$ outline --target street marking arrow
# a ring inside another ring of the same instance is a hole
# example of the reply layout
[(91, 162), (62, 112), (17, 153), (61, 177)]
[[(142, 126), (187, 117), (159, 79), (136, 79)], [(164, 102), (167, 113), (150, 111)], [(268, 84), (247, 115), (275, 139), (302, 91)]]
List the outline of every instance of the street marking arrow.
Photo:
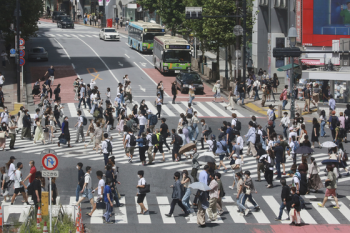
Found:
[(143, 67), (147, 66), (146, 65), (146, 63), (144, 63), (140, 62)]
[(122, 66), (123, 68), (123, 64), (120, 62), (118, 62), (119, 66)]
[(141, 85), (139, 85), (140, 89), (144, 92), (146, 92), (146, 89), (141, 87)]

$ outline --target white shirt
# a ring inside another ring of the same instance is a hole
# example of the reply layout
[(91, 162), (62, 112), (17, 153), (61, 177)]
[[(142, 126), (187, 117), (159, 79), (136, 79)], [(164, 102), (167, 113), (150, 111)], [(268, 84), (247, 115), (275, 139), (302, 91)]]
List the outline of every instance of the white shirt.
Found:
[[(106, 143), (110, 141), (107, 139), (105, 139), (102, 143), (102, 151), (104, 154), (108, 154), (109, 153), (107, 149), (107, 145), (109, 145)], [(111, 141), (111, 146), (113, 149), (113, 144)]]
[(91, 94), (90, 98), (93, 103), (96, 104), (97, 104), (97, 94)]
[(4, 81), (3, 78), (4, 80), (4, 76), (2, 75), (0, 75), (0, 85), (3, 85)]
[(12, 162), (9, 167), (8, 174), (10, 180), (14, 180), (14, 173), (16, 169), (15, 170), (15, 166)]
[[(236, 126), (236, 123), (237, 119), (235, 117), (233, 120), (232, 118), (231, 125), (231, 126)], [(233, 128), (235, 127), (231, 127)]]
[(210, 151), (211, 152), (213, 148), (213, 141), (211, 140), (206, 140), (206, 144), (207, 143), (209, 147), (208, 151)]
[(2, 117), (1, 123), (6, 122), (4, 123), (8, 124), (9, 115), (8, 111), (7, 113), (3, 112), (1, 114), (1, 119)]
[(102, 179), (100, 179), (98, 183), (98, 195), (102, 195), (101, 191), (101, 187), (104, 187), (105, 185), (105, 181)]
[(92, 188), (92, 186), (91, 177), (89, 173), (86, 173), (84, 177), (84, 181), (86, 184), (85, 188), (86, 186), (86, 188), (91, 190)]
[(95, 85), (96, 85), (96, 82), (94, 81), (93, 80), (90, 84), (90, 89), (93, 90)]
[(107, 95), (106, 100), (110, 100), (111, 94), (110, 92), (107, 92)]
[(263, 134), (261, 130), (259, 128), (258, 130), (258, 134), (262, 136), (263, 136)]
[[(145, 185), (146, 183), (146, 181), (144, 177), (140, 178), (138, 181), (138, 185)], [(137, 193), (139, 194), (139, 189), (138, 187)]]
[(253, 87), (259, 87), (260, 86), (260, 82), (257, 80), (255, 80), (253, 84)]
[(238, 145), (239, 144), (240, 149), (243, 149), (244, 143), (244, 141), (242, 137), (240, 136), (238, 136), (236, 140), (236, 144)]
[(240, 167), (238, 169), (234, 169), (234, 173), (236, 174), (237, 173), (241, 173), (242, 169), (242, 163), (241, 158), (240, 160), (237, 156), (237, 159), (235, 161), (235, 165), (239, 165)]
[(295, 135), (295, 139), (297, 139), (297, 133), (293, 131), (289, 133), (289, 137), (287, 138), (291, 139), (293, 135), (294, 137)]
[(78, 116), (78, 123), (77, 127), (83, 126), (83, 120), (82, 116)]
[(297, 189), (297, 192), (300, 188), (300, 186), (299, 182), (300, 182), (298, 177), (295, 175), (294, 175), (293, 179), (293, 183), (292, 181), (294, 187), (296, 187), (296, 184), (299, 184), (299, 189)]
[(162, 105), (161, 99), (159, 98), (157, 98), (157, 105)]
[(130, 135), (133, 135), (132, 133), (130, 134), (130, 133), (126, 135), (125, 140), (126, 142), (127, 140), (126, 147), (131, 147), (130, 144)]
[(289, 144), (289, 146), (292, 154), (293, 152), (294, 154), (294, 143), (292, 140)]
[(290, 118), (288, 117), (284, 117), (281, 119), (281, 123), (285, 125), (287, 127), (289, 127), (290, 122)]
[(268, 117), (269, 115), (269, 120), (273, 120), (273, 115), (274, 111), (272, 109), (268, 109), (267, 112)]
[(139, 117), (138, 115), (139, 125), (146, 125), (147, 124), (147, 120), (144, 115), (140, 115)]
[(148, 146), (152, 146), (150, 147), (154, 146), (152, 144), (152, 134), (150, 133), (146, 136), (146, 140), (149, 141)]
[(20, 183), (22, 180), (22, 174), (20, 170), (16, 170), (14, 176), (15, 174), (14, 178), (15, 176), (14, 180), (14, 182), (15, 180), (14, 185), (15, 190), (16, 188), (20, 188), (24, 186)]

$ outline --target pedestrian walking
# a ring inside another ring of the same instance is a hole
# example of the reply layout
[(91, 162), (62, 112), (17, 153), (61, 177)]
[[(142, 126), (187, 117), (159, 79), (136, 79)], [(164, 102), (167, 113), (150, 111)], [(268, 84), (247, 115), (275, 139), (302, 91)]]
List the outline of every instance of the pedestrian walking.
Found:
[(335, 110), (336, 108), (336, 103), (334, 99), (332, 94), (330, 94), (328, 98), (329, 111), (329, 115), (331, 116)]
[(268, 93), (267, 86), (265, 83), (264, 84), (262, 80), (262, 87), (261, 85), (262, 93), (262, 99), (261, 106), (264, 107), (265, 107), (265, 103), (267, 98)]
[(297, 191), (296, 187), (291, 187), (291, 195), (292, 193), (291, 202), (291, 206), (290, 215), (291, 221), (292, 221), (290, 225), (300, 226), (301, 220), (300, 216), (300, 212), (301, 210), (299, 197), (296, 192)]
[(254, 100), (254, 101), (259, 100), (260, 100), (259, 93), (260, 85), (261, 85), (258, 79), (256, 79), (253, 83)]
[(209, 137), (210, 134), (209, 127), (206, 123), (204, 119), (201, 119), (201, 148), (203, 151), (204, 147), (204, 137)]
[(314, 192), (317, 193), (319, 189), (323, 188), (323, 185), (319, 175), (319, 167), (318, 167), (314, 157), (311, 157), (311, 162), (310, 166), (308, 170), (308, 190), (313, 189), (314, 189)]
[(187, 170), (183, 170), (181, 177), (181, 184), (184, 190), (183, 192), (184, 194), (182, 198), (182, 203), (186, 208), (187, 212), (192, 213), (194, 213), (194, 210), (190, 208), (189, 199), (190, 201), (191, 190), (189, 187), (190, 183), (191, 185), (191, 180), (190, 178)]
[(17, 165), (17, 170), (15, 170), (14, 175), (14, 189), (15, 187), (14, 193), (11, 200), (11, 204), (12, 206), (18, 194), (21, 193), (23, 197), (24, 202), (28, 205), (30, 205), (27, 198), (25, 191), (26, 188), (27, 190), (27, 186), (24, 183), (22, 179), (22, 174), (21, 170), (23, 169), (23, 164), (20, 162), (18, 162)]
[(84, 185), (84, 176), (83, 167), (83, 163), (79, 162), (78, 161), (76, 168), (78, 171), (78, 182), (76, 190), (76, 202), (80, 201), (79, 200), (79, 195)]
[(249, 156), (251, 152), (254, 157), (258, 154), (257, 153), (255, 147), (256, 136), (255, 133), (255, 128), (253, 127), (253, 123), (250, 121), (248, 125), (249, 127), (249, 129), (247, 133), (244, 137), (245, 137), (249, 140), (247, 140), (248, 146), (247, 154), (245, 155)]
[(199, 190), (196, 195), (195, 197), (198, 199), (198, 205), (196, 204), (198, 206), (197, 219), (197, 224), (202, 228), (206, 227), (206, 223), (205, 219), (206, 211), (208, 208), (209, 207), (208, 196), (206, 191), (201, 191)]
[(192, 168), (191, 175), (193, 178), (194, 182), (198, 182), (198, 180), (197, 176), (198, 170), (200, 167), (198, 160), (199, 154), (197, 151), (197, 147), (196, 146), (193, 150), (192, 159)]
[(86, 108), (86, 100), (85, 102), (86, 96), (86, 90), (84, 84), (81, 84), (80, 87), (80, 97), (78, 105), (78, 109), (80, 109), (81, 105), (82, 102), (84, 105), (85, 110)]
[(2, 87), (0, 87), (0, 107), (4, 107), (4, 93), (2, 91)]
[(115, 25), (118, 30), (119, 22), (119, 18), (117, 15), (115, 18)]
[(38, 142), (42, 141), (43, 144), (45, 144), (45, 141), (43, 128), (41, 124), (41, 121), (38, 117), (35, 121), (36, 128), (34, 137), (33, 142), (33, 144), (37, 144), (35, 143)]
[[(98, 184), (97, 188), (93, 189), (92, 192), (92, 193), (96, 192), (96, 190), (98, 191), (97, 196), (97, 200), (96, 202), (98, 203), (104, 200), (103, 197), (104, 197), (105, 187), (106, 184), (103, 178), (103, 174), (100, 170), (96, 172), (96, 175), (98, 180)], [(108, 178), (110, 177), (106, 178), (106, 180), (111, 178)]]
[(192, 82), (188, 84), (189, 86), (189, 92), (188, 90), (189, 96), (189, 104), (192, 104), (192, 102), (195, 98), (195, 85), (194, 87), (193, 82)]
[(242, 205), (245, 205), (245, 202), (248, 198), (250, 203), (251, 202), (254, 206), (255, 211), (256, 210), (260, 210), (260, 208), (258, 204), (253, 200), (252, 196), (252, 192), (253, 192), (257, 193), (256, 188), (255, 190), (254, 184), (251, 177), (250, 176), (250, 172), (248, 171), (244, 171), (245, 179), (243, 187), (243, 191), (245, 194), (242, 200)]
[(128, 158), (128, 162), (131, 163), (132, 163), (133, 155), (134, 155), (134, 151), (136, 144), (136, 138), (134, 134), (133, 136), (133, 132), (131, 128), (130, 130), (129, 128), (128, 133), (125, 138), (124, 147), (126, 155)]
[(223, 186), (221, 179), (221, 174), (219, 173), (215, 173), (215, 179), (218, 184), (218, 193), (217, 206), (216, 204), (217, 210), (217, 214), (220, 215), (224, 212), (222, 203), (222, 199), (225, 195), (224, 189)]
[(229, 102), (228, 102), (227, 106), (223, 107), (225, 108), (226, 111), (228, 109), (226, 108), (231, 108), (231, 110), (234, 110), (234, 101), (233, 97), (234, 97), (233, 91), (230, 91), (229, 94), (228, 98)]
[(320, 148), (321, 146), (319, 142), (320, 130), (320, 125), (317, 120), (317, 118), (313, 118), (312, 124), (313, 124), (311, 139), (312, 144), (311, 148), (315, 148), (314, 147), (315, 142), (317, 142)]
[(158, 120), (157, 115), (152, 114), (151, 110), (147, 110), (148, 114), (148, 118), (147, 116), (148, 122), (148, 127), (153, 134), (155, 126), (157, 124)]
[(23, 118), (23, 122), (22, 135), (21, 139), (26, 138), (30, 140), (31, 140), (31, 126), (32, 122), (31, 121), (30, 114), (29, 114), (27, 109), (25, 109), (24, 112), (25, 114)]
[(224, 163), (223, 161), (226, 155), (227, 151), (227, 146), (225, 138), (220, 138), (219, 136), (219, 142), (216, 142), (216, 151), (214, 153), (219, 156), (220, 164), (219, 162), (218, 170), (220, 170), (220, 166), (223, 166), (224, 168), (224, 173), (228, 172), (227, 171), (227, 168)]
[(310, 106), (311, 98), (312, 98), (310, 85), (307, 85), (307, 89), (305, 90), (304, 95), (305, 102), (304, 109), (303, 111), (306, 112), (306, 107), (308, 110), (308, 112), (311, 112)]
[(89, 200), (92, 208), (91, 212), (85, 214), (87, 215), (91, 217), (92, 217), (93, 212), (96, 210), (96, 203), (94, 203), (94, 201), (92, 191), (92, 185), (91, 172), (91, 168), (90, 166), (86, 166), (86, 172), (84, 176), (84, 184), (81, 191), (82, 195), (82, 196), (76, 204), (76, 206), (79, 206), (82, 201), (86, 198)]
[(281, 163), (284, 163), (283, 159), (283, 155), (284, 151), (282, 146), (280, 146), (280, 142), (281, 143), (279, 140), (275, 142), (275, 146), (273, 147), (272, 148), (273, 152), (275, 156), (275, 166), (277, 171), (277, 175), (276, 179), (280, 179), (282, 178), (281, 175), (282, 175), (281, 170), (281, 166), (280, 168)]
[(241, 80), (241, 83), (238, 85), (237, 90), (239, 94), (239, 99), (237, 99), (242, 101), (242, 105), (244, 105), (245, 91), (246, 91), (244, 82), (245, 81)]
[(290, 220), (289, 213), (290, 213), (291, 205), (291, 197), (290, 193), (291, 193), (290, 187), (286, 184), (286, 180), (287, 179), (283, 178), (280, 180), (281, 186), (282, 184), (281, 198), (282, 200), (279, 211), (279, 214), (277, 218), (274, 219), (277, 221), (281, 221), (282, 217), (283, 211), (286, 207), (287, 210), (287, 216), (288, 216), (286, 220)]
[(275, 164), (275, 156), (272, 150), (270, 149), (269, 149), (266, 154), (262, 155), (260, 158), (260, 162), (263, 163), (264, 167), (264, 176), (267, 183), (267, 188), (272, 188), (273, 186), (273, 182), (272, 184), (273, 178), (273, 168)]
[(33, 182), (36, 177), (36, 173), (37, 171), (35, 165), (35, 161), (33, 160), (32, 159), (29, 163), (30, 171), (28, 175), (23, 181), (24, 183), (27, 179), (29, 181), (28, 184), (28, 186)]
[(137, 202), (141, 209), (140, 214), (146, 215), (147, 213), (148, 215), (148, 208), (147, 210), (143, 203), (146, 196), (146, 193), (140, 193), (140, 189), (144, 189), (146, 184), (146, 181), (144, 177), (144, 172), (143, 170), (139, 170), (138, 173), (138, 178), (139, 178), (137, 186), (136, 185), (137, 191), (137, 195), (136, 193), (137, 198)]
[(94, 136), (95, 130), (95, 126), (93, 125), (96, 125), (93, 120), (94, 119), (89, 119), (90, 123), (86, 132), (86, 135), (84, 136), (88, 137), (89, 135), (90, 139), (89, 143), (84, 145), (85, 149), (87, 149), (87, 146), (91, 144), (95, 145), (95, 134)]
[(158, 119), (160, 119), (161, 114), (161, 110), (163, 102), (162, 98), (161, 97), (160, 93), (157, 94), (156, 102), (157, 110), (157, 114), (155, 115), (158, 115)]
[(175, 104), (175, 102), (178, 90), (177, 92), (177, 82), (175, 81), (172, 83), (171, 90), (173, 97), (172, 104)]
[(108, 139), (108, 134), (106, 133), (103, 135), (105, 139), (102, 143), (101, 152), (101, 154), (102, 152), (104, 156), (104, 160), (105, 166), (106, 166), (108, 162), (108, 158), (111, 153), (112, 155), (113, 146), (112, 142)]
[(28, 190), (28, 195), (31, 195), (35, 207), (37, 211), (39, 206), (40, 208), (41, 204), (41, 193), (42, 191), (41, 186), (41, 182), (42, 176), (40, 171), (36, 171), (35, 174), (35, 178), (30, 184), (32, 192), (30, 194)]
[(146, 134), (144, 131), (141, 135), (141, 138), (139, 135), (137, 140), (136, 138), (136, 140), (137, 144), (138, 142), (139, 152), (140, 160), (143, 166), (146, 164), (146, 160), (145, 153), (148, 147), (147, 144)]
[[(111, 187), (112, 181), (109, 177), (107, 180), (106, 178), (106, 182), (103, 192), (103, 199), (106, 206), (106, 211), (104, 215), (103, 216), (104, 219), (104, 223), (113, 223), (110, 219), (110, 217), (113, 211), (112, 193)], [(103, 180), (102, 178), (101, 180)]]
[(216, 98), (221, 98), (222, 101), (220, 102), (224, 102), (222, 95), (221, 97), (220, 84), (220, 80), (218, 80), (214, 85), (212, 90), (215, 94), (214, 93), (214, 98), (213, 102), (216, 102)]
[(182, 203), (181, 201), (182, 195), (180, 178), (180, 174), (179, 172), (175, 172), (174, 174), (174, 178), (175, 182), (174, 185), (171, 185), (170, 188), (173, 188), (172, 197), (171, 207), (169, 213), (164, 216), (171, 217), (174, 211), (175, 205), (178, 204), (178, 206), (184, 211), (184, 215), (186, 218), (189, 214), (185, 207)]
[(62, 132), (58, 139), (59, 139), (58, 143), (58, 147), (60, 147), (61, 142), (62, 144), (66, 144), (68, 141), (68, 147), (71, 147), (70, 142), (69, 124), (68, 120), (68, 116), (65, 116), (64, 120), (62, 124)]
[(82, 142), (85, 142), (84, 131), (83, 132), (84, 128), (84, 124), (83, 126), (84, 121), (83, 117), (80, 115), (82, 115), (81, 110), (78, 110), (77, 112), (78, 118), (77, 122), (74, 127), (75, 127), (77, 131), (76, 132), (77, 135), (75, 143), (78, 143), (79, 141), (79, 136), (83, 137), (82, 138)]
[(156, 133), (157, 141), (158, 143), (154, 145), (153, 156), (153, 161), (155, 161), (155, 156), (158, 151), (163, 154), (162, 155), (163, 157), (162, 162), (165, 162), (165, 155), (163, 149), (163, 141), (162, 136), (159, 130), (160, 129), (156, 129), (155, 135)]
[(329, 127), (331, 131), (333, 140), (335, 140), (335, 135), (336, 137), (335, 133), (337, 132), (335, 132), (337, 125), (337, 124), (339, 121), (338, 117), (334, 115), (337, 113), (334, 110), (332, 111), (331, 112), (329, 119), (328, 118)]
[[(288, 101), (287, 95), (288, 91), (288, 85), (285, 85), (285, 87), (280, 96), (280, 100), (282, 100), (282, 110), (285, 110), (285, 106), (287, 105)], [(276, 91), (277, 93), (277, 89), (276, 87)]]
[(216, 208), (217, 200), (219, 197), (218, 192), (219, 194), (219, 186), (216, 180), (215, 179), (215, 175), (212, 173), (210, 173), (209, 176), (209, 182), (210, 180), (209, 187), (211, 188), (209, 191), (209, 198), (210, 196), (209, 202), (209, 206), (207, 210), (209, 220), (208, 221), (210, 220), (210, 222), (212, 221), (216, 221), (217, 219), (217, 210)]
[(15, 116), (11, 116), (11, 119), (8, 125), (8, 133), (11, 140), (10, 139), (10, 144), (9, 146), (10, 150), (15, 149), (14, 146), (16, 138), (16, 128), (17, 128), (15, 120)]
[(0, 172), (1, 170), (1, 176), (2, 174), (1, 179), (1, 187), (2, 193), (1, 193), (4, 198), (4, 202), (7, 202), (7, 198), (10, 198), (9, 191), (9, 182), (10, 184), (9, 176), (7, 175), (5, 167), (1, 167)]

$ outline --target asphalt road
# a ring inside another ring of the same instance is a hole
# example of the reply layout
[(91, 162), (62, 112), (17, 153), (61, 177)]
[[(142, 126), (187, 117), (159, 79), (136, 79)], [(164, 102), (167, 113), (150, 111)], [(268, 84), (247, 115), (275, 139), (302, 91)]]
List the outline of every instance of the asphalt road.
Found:
[[(253, 194), (254, 198), (261, 207), (261, 211), (245, 217), (238, 216), (236, 211), (235, 196), (236, 190), (231, 190), (227, 187), (232, 184), (232, 170), (225, 174), (221, 170), (222, 180), (226, 194), (224, 206), (225, 211), (221, 218), (222, 222), (210, 223), (206, 229), (199, 229), (195, 223), (195, 218), (187, 219), (181, 216), (182, 212), (178, 206), (175, 209), (174, 218), (166, 219), (163, 214), (170, 210), (171, 194), (172, 189), (168, 187), (173, 183), (173, 175), (175, 171), (190, 170), (191, 164), (190, 160), (179, 163), (170, 162), (170, 153), (166, 152), (167, 160), (164, 164), (158, 162), (154, 165), (142, 167), (138, 161), (138, 155), (132, 164), (127, 163), (119, 137), (113, 131), (114, 136), (113, 143), (116, 152), (114, 154), (118, 163), (120, 173), (117, 179), (122, 183), (118, 187), (120, 193), (125, 194), (124, 201), (125, 205), (124, 209), (115, 208), (116, 219), (123, 219), (115, 223), (119, 226), (102, 224), (99, 214), (104, 210), (98, 210), (94, 219), (83, 216), (83, 220), (90, 232), (109, 231), (116, 229), (120, 232), (177, 232), (181, 231), (202, 232), (228, 232), (237, 227), (241, 232), (272, 231), (277, 229), (281, 231), (290, 230), (288, 225), (274, 221), (275, 213), (279, 207), (281, 190), (276, 180), (274, 189), (266, 189), (266, 182), (254, 183), (259, 194)], [(50, 23), (41, 23), (39, 33), (40, 37), (33, 38), (27, 42), (28, 46), (44, 46), (49, 52), (49, 62), (29, 62), (28, 66), (73, 65), (77, 74), (87, 83), (93, 78), (98, 77), (96, 81), (102, 94), (107, 87), (115, 88), (125, 74), (129, 74), (133, 89), (134, 99), (139, 102), (143, 99), (153, 102), (156, 88), (153, 79), (144, 73), (144, 69), (153, 68), (151, 61), (151, 56), (139, 53), (129, 48), (123, 35), (120, 42), (98, 40), (98, 29), (77, 25), (75, 29), (59, 29)], [(28, 141), (21, 140), (17, 137), (17, 150), (1, 152), (0, 162), (4, 165), (12, 154), (24, 164), (23, 175), (27, 175), (29, 171), (28, 160), (35, 160), (39, 169), (41, 161), (40, 152), (45, 148), (54, 149), (58, 152), (60, 177), (57, 182), (61, 204), (71, 204), (71, 197), (75, 196), (75, 191), (77, 183), (77, 171), (75, 167), (78, 162), (82, 162), (86, 166), (92, 166), (93, 185), (97, 187), (97, 179), (94, 173), (98, 170), (104, 170), (103, 156), (92, 152), (90, 147), (86, 151), (82, 143), (74, 144), (72, 150), (64, 147), (58, 148), (56, 144), (42, 145), (35, 145)], [(344, 175), (339, 181), (338, 191), (342, 204), (341, 211), (330, 208), (319, 210), (314, 204), (323, 197), (323, 193), (313, 195), (305, 198), (310, 208), (302, 213), (302, 218), (312, 229), (322, 232), (317, 227), (333, 224), (341, 229), (342, 224), (349, 224), (350, 218), (349, 179)], [(151, 193), (147, 195), (147, 201), (150, 212), (149, 218), (143, 219), (137, 215), (135, 200), (137, 177), (137, 170), (145, 170), (145, 178), (151, 186)], [(214, 134), (218, 135), (218, 129), (224, 120), (231, 121), (230, 117), (206, 117), (206, 122), (213, 130)], [(238, 106), (237, 112), (241, 113), (242, 134), (246, 134), (249, 117), (254, 114)], [(243, 170), (250, 170), (256, 177), (256, 164), (254, 159), (247, 157)], [(327, 149), (315, 149), (315, 155), (319, 164), (321, 160), (327, 157)], [(178, 117), (166, 116), (169, 128), (176, 128)], [(71, 134), (75, 137), (73, 127), (77, 118), (71, 117), (70, 122)], [(82, 203), (83, 215), (90, 208), (88, 203)], [(266, 125), (266, 118), (258, 118), (258, 123)], [(307, 122), (307, 130), (311, 133), (311, 124)], [(282, 134), (282, 128), (277, 126), (276, 131)], [(21, 205), (21, 196), (14, 204)], [(287, 172), (292, 162), (287, 161)], [(349, 144), (344, 144), (346, 149), (350, 151)], [(321, 138), (321, 141), (328, 141), (328, 138)], [(112, 91), (112, 99), (117, 93)], [(325, 178), (322, 171), (321, 179)], [(326, 133), (330, 135), (329, 128)], [(143, 90), (137, 85), (142, 85)], [(31, 106), (32, 111), (36, 106)], [(217, 116), (221, 115), (215, 111)]]

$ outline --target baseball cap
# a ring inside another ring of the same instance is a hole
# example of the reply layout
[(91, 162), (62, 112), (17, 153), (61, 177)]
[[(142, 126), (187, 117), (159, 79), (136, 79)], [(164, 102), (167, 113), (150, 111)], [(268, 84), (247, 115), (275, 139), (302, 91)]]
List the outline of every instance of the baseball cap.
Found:
[(17, 159), (13, 156), (11, 156), (10, 159)]
[(151, 113), (151, 110), (147, 110), (148, 113)]
[(291, 127), (290, 126), (289, 130), (293, 130), (295, 128)]
[(17, 164), (17, 168), (19, 168), (22, 164), (22, 162), (18, 162)]
[(120, 96), (120, 93), (118, 93), (117, 96)]

